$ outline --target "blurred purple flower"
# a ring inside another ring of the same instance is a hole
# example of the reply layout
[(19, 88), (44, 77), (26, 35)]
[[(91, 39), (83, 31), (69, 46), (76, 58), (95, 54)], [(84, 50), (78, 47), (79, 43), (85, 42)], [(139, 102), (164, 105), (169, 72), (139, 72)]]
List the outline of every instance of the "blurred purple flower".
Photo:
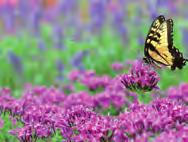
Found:
[(94, 107), (94, 97), (89, 95), (87, 92), (82, 92), (78, 93), (70, 94), (71, 95), (67, 96), (64, 102), (64, 108), (65, 108), (67, 109), (73, 107), (71, 106), (81, 105), (89, 107), (92, 107), (90, 108)]
[(64, 65), (61, 60), (57, 60), (56, 63), (56, 65), (58, 73), (58, 79), (62, 81), (64, 80)]
[[(183, 43), (185, 47), (188, 45), (188, 28), (184, 28), (182, 29), (183, 37)], [(187, 52), (188, 50), (187, 48), (186, 48), (185, 49)]]
[(185, 117), (187, 114), (187, 107), (176, 101), (173, 101), (169, 99), (158, 99), (148, 105), (144, 105), (134, 104), (130, 107), (129, 106), (129, 110), (125, 111), (125, 113), (120, 114), (119, 119), (117, 126), (121, 126), (122, 127), (118, 127), (121, 134), (125, 134), (126, 133), (129, 138), (131, 139), (139, 138), (138, 136), (142, 135), (146, 133), (147, 134), (145, 138), (147, 139), (147, 135), (152, 136), (153, 134), (160, 133), (162, 132), (171, 130), (175, 128), (179, 128), (180, 126), (184, 126), (188, 119), (187, 117)]
[(43, 16), (43, 12), (41, 8), (37, 7), (39, 8), (35, 9), (30, 17), (32, 19), (28, 20), (32, 23), (28, 23), (31, 24), (31, 30), (33, 30), (32, 33), (33, 31), (35, 35), (38, 36), (40, 35), (40, 31), (41, 21)]
[(168, 0), (164, 1), (165, 0), (157, 0), (156, 3), (157, 6), (160, 7), (167, 7), (168, 5)]
[(11, 90), (12, 89), (8, 88), (4, 87), (6, 88), (0, 88), (0, 95), (10, 95), (11, 91)]
[(169, 1), (168, 3), (168, 7), (171, 13), (175, 15), (176, 14), (178, 13), (177, 5), (176, 1)]
[(122, 43), (127, 43), (128, 39), (126, 25), (125, 27), (124, 21), (125, 19), (124, 18), (125, 16), (123, 11), (118, 10), (118, 12), (117, 10), (114, 14), (113, 24), (115, 28), (117, 31), (117, 32), (122, 40), (124, 42)]
[(127, 101), (125, 97), (124, 93), (120, 93), (114, 94), (110, 92), (106, 91), (101, 93), (100, 93), (95, 96), (95, 107), (103, 108), (107, 108), (111, 106), (109, 105), (113, 105), (117, 110), (117, 111), (127, 104)]
[(157, 136), (155, 140), (153, 141), (156, 142), (166, 142), (166, 140), (170, 141), (171, 142), (178, 142), (176, 141), (187, 142), (188, 140), (188, 127), (186, 126), (184, 126), (177, 129), (173, 129), (168, 131), (166, 131)]
[(62, 85), (64, 86), (62, 88), (64, 93), (66, 94), (70, 94), (74, 92), (75, 90), (75, 88), (73, 84), (71, 83), (69, 84)]
[(109, 94), (110, 93), (104, 92), (102, 93), (100, 93), (95, 96), (95, 106), (97, 106), (101, 107), (101, 106), (105, 108), (108, 108), (111, 104), (111, 98)]
[(47, 44), (41, 39), (39, 39), (38, 43), (38, 47), (40, 51), (44, 51), (46, 48), (45, 44)]
[(60, 2), (60, 7), (61, 11), (63, 14), (63, 15), (67, 17), (68, 16), (72, 16), (70, 15), (74, 13), (71, 12), (76, 12), (78, 8), (77, 9), (78, 5), (78, 2), (75, 0), (62, 0), (64, 1)]
[(146, 0), (147, 4), (147, 8), (150, 14), (150, 18), (153, 19), (155, 19), (158, 15), (158, 11), (157, 13), (158, 8), (157, 5), (158, 7), (157, 2), (158, 1), (154, 1)]
[(122, 82), (125, 87), (131, 90), (135, 90), (150, 91), (155, 88), (157, 88), (157, 84), (159, 80), (159, 77), (155, 71), (150, 68), (150, 67), (146, 65), (141, 61), (136, 61), (134, 65), (132, 67), (129, 73), (122, 76)]
[(10, 62), (14, 68), (15, 70), (18, 74), (22, 74), (23, 70), (23, 66), (21, 58), (11, 51), (9, 51), (8, 54), (8, 58)]
[(55, 26), (54, 34), (53, 38), (54, 36), (55, 47), (58, 49), (65, 49), (64, 40), (64, 36), (63, 29), (59, 26)]
[(106, 17), (105, 14), (106, 16), (105, 11), (105, 3), (104, 1), (96, 0), (90, 0), (90, 10), (91, 26), (91, 31), (95, 33), (97, 33), (101, 32), (102, 27), (104, 26), (104, 22)]
[(79, 69), (80, 70), (84, 70), (83, 60), (85, 57), (86, 56), (90, 53), (89, 52), (88, 50), (84, 50), (82, 51), (81, 51), (75, 54), (72, 59), (71, 61), (73, 66)]
[(143, 36), (141, 35), (139, 35), (138, 40), (139, 45), (144, 45), (145, 40)]
[(122, 71), (124, 69), (124, 65), (122, 63), (116, 62), (111, 65), (111, 66), (114, 71)]
[(5, 2), (3, 6), (0, 8), (2, 19), (3, 20), (6, 31), (5, 32), (11, 33), (13, 32), (15, 27), (14, 28), (15, 22), (15, 15), (14, 10), (15, 12), (15, 7), (10, 3), (9, 2)]
[(21, 0), (19, 0), (18, 3), (18, 10), (20, 15), (21, 13), (22, 18), (27, 18), (28, 15), (26, 14), (29, 14), (30, 6), (29, 1)]
[(86, 76), (82, 75), (84, 76), (81, 78), (81, 83), (85, 85), (88, 89), (92, 91), (93, 90), (95, 90), (101, 87), (102, 88), (106, 88), (104, 87), (108, 86), (110, 79), (110, 77), (106, 75), (105, 77), (105, 75), (100, 77), (98, 76)]
[(13, 33), (14, 29), (15, 15), (14, 17), (13, 13), (8, 13), (10, 14), (5, 14), (4, 17), (5, 26), (6, 32), (11, 33)]
[(167, 92), (168, 97), (172, 99), (175, 99), (183, 101), (184, 103), (188, 103), (188, 84), (187, 83), (183, 83), (181, 84), (177, 87), (170, 87)]
[(80, 78), (81, 74), (82, 73), (78, 70), (74, 70), (70, 71), (70, 73), (68, 75), (68, 79), (71, 81), (76, 81)]

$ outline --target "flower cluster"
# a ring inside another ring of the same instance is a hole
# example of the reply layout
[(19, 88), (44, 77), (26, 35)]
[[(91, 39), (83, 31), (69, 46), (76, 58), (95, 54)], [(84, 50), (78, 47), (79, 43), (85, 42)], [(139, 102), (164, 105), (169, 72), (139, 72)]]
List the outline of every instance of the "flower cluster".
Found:
[(166, 140), (170, 141), (171, 142), (175, 142), (179, 141), (184, 142), (188, 141), (188, 127), (186, 126), (180, 126), (179, 128), (170, 130), (168, 131), (166, 131), (160, 134), (154, 141), (155, 142), (160, 142), (158, 141), (162, 142), (166, 142)]
[[(151, 138), (155, 138), (158, 134), (168, 133), (170, 131), (174, 130), (178, 131), (178, 129), (187, 125), (188, 119), (187, 114), (188, 116), (188, 107), (181, 104), (179, 102), (173, 101), (169, 99), (159, 99), (154, 101), (148, 105), (143, 105), (133, 104), (129, 109), (129, 110), (122, 114), (118, 116), (119, 120), (118, 125), (117, 123), (114, 132), (118, 133), (118, 139), (116, 136), (116, 141), (117, 139), (121, 140), (134, 139), (135, 141), (140, 140), (147, 141)], [(180, 139), (184, 137), (183, 133), (185, 133), (185, 130), (182, 130), (182, 135), (180, 135)], [(163, 141), (166, 141), (165, 137), (163, 137)]]
[(76, 105), (78, 106), (74, 106), (66, 111), (61, 119), (58, 119), (57, 122), (57, 127), (61, 129), (64, 139), (69, 140), (76, 141), (74, 140), (81, 141), (88, 140), (88, 141), (92, 140), (96, 141), (100, 141), (100, 139), (104, 137), (104, 138), (107, 137), (108, 131), (109, 129), (110, 131), (110, 124), (108, 118), (108, 117), (103, 116), (99, 115), (96, 113), (91, 109), (87, 107), (85, 107), (81, 105)]
[(157, 88), (157, 84), (159, 80), (159, 77), (155, 71), (150, 68), (151, 67), (146, 65), (141, 61), (136, 61), (133, 65), (129, 73), (122, 76), (122, 82), (125, 87), (131, 90), (135, 90), (150, 91), (155, 88)]
[(187, 83), (183, 83), (181, 84), (177, 87), (170, 87), (167, 92), (168, 97), (172, 99), (175, 99), (180, 100), (186, 103), (188, 103), (188, 84)]
[(99, 76), (96, 75), (95, 71), (92, 70), (86, 71), (73, 70), (68, 76), (70, 80), (74, 82), (77, 81), (84, 85), (85, 86), (90, 90), (93, 91), (99, 88), (104, 88), (108, 85), (111, 80), (110, 76), (107, 75)]
[(111, 66), (114, 71), (121, 71), (125, 68), (123, 64), (118, 62), (116, 62), (111, 65)]
[[(26, 84), (23, 91), (23, 95), (18, 99), (11, 96), (11, 90), (7, 88), (2, 88), (0, 91), (0, 110), (1, 114), (8, 114), (13, 125), (15, 126), (19, 121), (23, 126), (10, 130), (10, 134), (14, 135), (22, 142), (26, 142), (35, 141), (41, 138), (48, 138), (53, 136), (57, 130), (60, 130), (64, 141), (127, 141), (148, 141), (151, 139), (154, 141), (166, 141), (165, 137), (169, 137), (169, 140), (176, 141), (177, 137), (183, 141), (186, 140), (188, 116), (188, 108), (185, 103), (179, 101), (180, 99), (186, 102), (187, 88), (187, 84), (181, 84), (178, 89), (174, 89), (175, 87), (168, 89), (168, 98), (159, 98), (154, 100), (148, 104), (139, 104), (137, 95), (123, 88), (122, 81), (122, 75), (119, 75), (113, 78), (101, 76), (97, 76), (94, 71), (75, 71), (70, 74), (70, 85), (74, 87), (74, 83), (83, 83), (89, 89), (79, 92), (77, 92), (73, 89), (71, 93), (67, 94), (63, 90), (52, 87), (48, 88), (44, 86), (36, 86), (34, 87), (30, 84)], [(130, 72), (133, 79), (139, 78), (133, 83), (137, 84), (141, 83), (139, 87), (142, 89), (147, 89), (142, 86), (156, 87), (157, 82), (159, 79), (155, 72), (151, 70), (146, 66), (139, 62), (136, 62)], [(96, 90), (103, 83), (102, 90), (96, 92)], [(4, 120), (0, 119), (0, 127), (3, 127)], [(95, 81), (88, 81), (98, 79), (97, 83), (99, 86), (98, 86)], [(92, 90), (90, 86), (97, 86)], [(153, 76), (155, 83), (151, 81)], [(107, 111), (110, 107), (111, 111)], [(124, 83), (128, 80), (124, 80)], [(106, 116), (103, 114), (109, 114)]]
[[(20, 141), (26, 141), (24, 142), (34, 141), (40, 138), (44, 138), (51, 137), (60, 128), (64, 141), (75, 141), (77, 140), (81, 141), (85, 140), (90, 141), (91, 139), (94, 141), (148, 141), (149, 139), (165, 141), (165, 136), (169, 138), (172, 134), (176, 135), (170, 139), (177, 140), (177, 136), (183, 140), (187, 132), (188, 112), (188, 107), (185, 105), (175, 100), (166, 98), (162, 99), (158, 99), (146, 105), (140, 104), (136, 101), (131, 104), (130, 101), (125, 111), (116, 116), (105, 116), (100, 113), (100, 111), (96, 112), (96, 108), (100, 106), (100, 108), (105, 107), (112, 103), (115, 107), (119, 108), (126, 104), (127, 100), (122, 100), (129, 95), (123, 95), (123, 89), (120, 84), (120, 75), (112, 80), (112, 84), (106, 87), (105, 91), (94, 96), (90, 96), (88, 93), (84, 92), (66, 95), (58, 89), (52, 88), (47, 88), (43, 86), (34, 87), (28, 86), (26, 87), (22, 97), (20, 99), (16, 99), (7, 94), (11, 91), (7, 89), (1, 90), (0, 99), (2, 102), (0, 106), (2, 112), (9, 112), (12, 118), (22, 123), (22, 127), (19, 127), (10, 131), (11, 134), (17, 136)], [(1, 121), (1, 126), (3, 126), (3, 121)], [(135, 94), (128, 94), (133, 96)]]

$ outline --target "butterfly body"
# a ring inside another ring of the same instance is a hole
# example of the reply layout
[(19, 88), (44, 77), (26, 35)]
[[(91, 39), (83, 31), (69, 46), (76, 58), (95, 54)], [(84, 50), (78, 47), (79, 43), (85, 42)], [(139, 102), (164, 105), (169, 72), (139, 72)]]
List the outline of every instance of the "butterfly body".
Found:
[(165, 17), (161, 15), (154, 20), (149, 31), (145, 41), (145, 46), (144, 51), (145, 57), (143, 58), (145, 62), (159, 67), (163, 66), (167, 66), (171, 67), (171, 70), (175, 70), (177, 68), (181, 69), (186, 63), (187, 59), (184, 59), (183, 55), (182, 54), (173, 44), (173, 20), (171, 19), (165, 20)]

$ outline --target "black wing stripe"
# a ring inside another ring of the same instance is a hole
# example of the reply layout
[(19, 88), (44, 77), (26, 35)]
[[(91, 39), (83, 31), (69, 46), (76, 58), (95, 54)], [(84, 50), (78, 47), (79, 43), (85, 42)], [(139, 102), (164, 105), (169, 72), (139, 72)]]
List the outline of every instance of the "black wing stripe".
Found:
[[(159, 16), (155, 19), (151, 25), (151, 26), (147, 35), (145, 42), (145, 46), (144, 53), (147, 58), (148, 54), (148, 48), (149, 50), (150, 46), (149, 47), (147, 41), (148, 39), (153, 40), (157, 42), (159, 42), (160, 36), (159, 32), (158, 34), (157, 32), (157, 37), (159, 37), (154, 39), (153, 37), (155, 33), (156, 35), (156, 31), (160, 26), (160, 24), (161, 24), (165, 21), (165, 17), (162, 15)], [(156, 22), (159, 22), (159, 25), (157, 26), (156, 27)], [(154, 31), (152, 29), (154, 26), (156, 30)], [(152, 36), (149, 35), (152, 34)]]
[(171, 49), (172, 49), (173, 45), (173, 20), (171, 19), (169, 19), (165, 22), (167, 22), (167, 30), (168, 44), (168, 48)]

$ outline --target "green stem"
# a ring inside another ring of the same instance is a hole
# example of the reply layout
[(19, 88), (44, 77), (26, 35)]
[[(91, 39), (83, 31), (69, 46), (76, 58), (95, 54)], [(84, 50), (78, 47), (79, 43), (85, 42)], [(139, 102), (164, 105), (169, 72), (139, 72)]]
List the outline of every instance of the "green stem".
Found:
[(149, 92), (144, 92), (140, 91), (138, 92), (137, 90), (138, 100), (141, 104), (147, 104), (152, 100), (151, 96)]

